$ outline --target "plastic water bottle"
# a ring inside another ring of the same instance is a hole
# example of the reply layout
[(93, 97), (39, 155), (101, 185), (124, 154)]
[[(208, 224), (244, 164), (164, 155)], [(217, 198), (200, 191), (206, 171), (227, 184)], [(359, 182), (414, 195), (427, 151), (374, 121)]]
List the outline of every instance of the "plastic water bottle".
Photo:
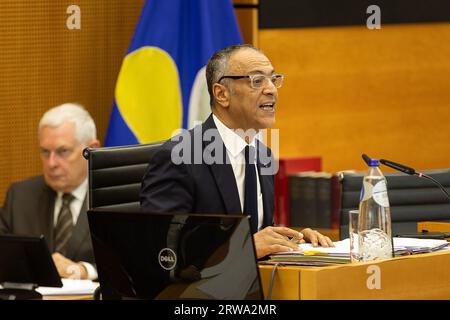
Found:
[(362, 261), (368, 261), (380, 259), (392, 258), (392, 242), (390, 209), (387, 191), (387, 185), (386, 180), (379, 167), (379, 161), (376, 159), (371, 159), (369, 163), (369, 169), (368, 173), (364, 178), (360, 197), (358, 227), (358, 247), (359, 259)]

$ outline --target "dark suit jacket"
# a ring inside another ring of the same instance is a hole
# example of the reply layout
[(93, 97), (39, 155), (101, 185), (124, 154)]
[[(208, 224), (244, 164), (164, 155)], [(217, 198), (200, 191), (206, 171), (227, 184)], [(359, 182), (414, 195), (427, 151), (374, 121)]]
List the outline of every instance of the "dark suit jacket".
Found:
[[(0, 234), (13, 234), (35, 236), (44, 235), (51, 253), (54, 253), (54, 205), (57, 193), (45, 184), (44, 176), (38, 176), (12, 184), (7, 193), (4, 205), (0, 213)], [(86, 211), (86, 200), (85, 200), (71, 238), (68, 243), (68, 248), (66, 257), (76, 262), (82, 261), (93, 263), (94, 259), (89, 230)]]
[[(229, 161), (224, 164), (207, 164), (203, 162), (199, 164), (185, 164), (175, 165), (171, 160), (171, 151), (179, 142), (170, 140), (165, 142), (152, 158), (143, 179), (140, 195), (141, 209), (148, 212), (199, 213), (222, 214), (242, 214), (237, 186), (232, 167)], [(266, 161), (258, 157), (257, 164), (262, 195), (264, 212), (263, 227), (273, 225), (274, 195), (274, 175), (261, 175), (261, 167), (268, 168), (273, 162), (273, 158), (269, 149), (265, 147), (262, 143), (258, 142), (257, 148), (260, 148), (260, 153), (267, 154)], [(217, 130), (211, 115), (201, 126), (202, 130), (194, 129), (190, 130), (186, 138), (190, 140), (191, 161), (194, 161), (194, 144), (203, 141), (201, 133), (211, 128)], [(208, 141), (201, 143), (201, 151), (208, 151), (212, 144)], [(228, 158), (222, 139), (218, 142), (223, 150), (224, 161)]]

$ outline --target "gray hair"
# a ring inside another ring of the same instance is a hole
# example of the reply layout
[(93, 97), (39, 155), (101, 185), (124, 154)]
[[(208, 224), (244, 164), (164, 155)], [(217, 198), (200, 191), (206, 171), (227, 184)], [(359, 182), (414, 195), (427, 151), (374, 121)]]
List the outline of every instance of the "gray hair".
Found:
[(75, 137), (79, 143), (87, 145), (91, 141), (96, 139), (96, 127), (94, 121), (90, 115), (81, 105), (73, 103), (66, 103), (48, 110), (42, 117), (39, 123), (38, 130), (40, 132), (42, 128), (47, 126), (54, 128), (58, 127), (65, 123), (70, 122), (75, 123)]
[(251, 49), (259, 52), (263, 52), (258, 48), (254, 47), (253, 45), (247, 44), (240, 45), (234, 45), (226, 47), (216, 52), (210, 59), (207, 64), (206, 71), (206, 78), (208, 90), (210, 97), (210, 106), (213, 107), (214, 105), (214, 95), (212, 90), (213, 84), (217, 83), (220, 78), (226, 74), (228, 68), (228, 64), (229, 60), (233, 53), (239, 50), (244, 49)]

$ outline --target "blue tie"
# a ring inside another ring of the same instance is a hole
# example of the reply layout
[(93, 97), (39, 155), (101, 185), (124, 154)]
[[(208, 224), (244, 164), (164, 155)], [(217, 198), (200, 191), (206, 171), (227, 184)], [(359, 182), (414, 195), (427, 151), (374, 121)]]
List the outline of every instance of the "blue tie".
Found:
[(250, 216), (250, 222), (251, 226), (252, 234), (258, 231), (258, 217), (257, 194), (257, 181), (255, 163), (255, 148), (251, 146), (245, 146), (245, 178), (244, 201), (244, 208), (243, 213)]

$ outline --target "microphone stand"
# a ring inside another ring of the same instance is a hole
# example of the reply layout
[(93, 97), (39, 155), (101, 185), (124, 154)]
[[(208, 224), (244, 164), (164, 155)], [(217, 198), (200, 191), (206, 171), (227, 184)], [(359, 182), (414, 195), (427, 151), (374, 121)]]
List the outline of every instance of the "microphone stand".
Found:
[(442, 184), (437, 181), (437, 180), (430, 176), (423, 173), (417, 172), (413, 175), (419, 176), (417, 177), (425, 178), (431, 181), (437, 185), (438, 185), (442, 192), (450, 199), (450, 195), (446, 190)]
[[(413, 175), (418, 177), (421, 178), (425, 178), (432, 182), (439, 187), (439, 188), (446, 196), (450, 201), (450, 195), (446, 190), (444, 186), (432, 177), (423, 173), (419, 172), (416, 172), (416, 170), (412, 168), (392, 161), (384, 159), (380, 159), (379, 161), (383, 164), (398, 171), (402, 172), (409, 175)], [(366, 154), (363, 154), (362, 157), (364, 161), (368, 164), (370, 160), (370, 156), (369, 158)]]

